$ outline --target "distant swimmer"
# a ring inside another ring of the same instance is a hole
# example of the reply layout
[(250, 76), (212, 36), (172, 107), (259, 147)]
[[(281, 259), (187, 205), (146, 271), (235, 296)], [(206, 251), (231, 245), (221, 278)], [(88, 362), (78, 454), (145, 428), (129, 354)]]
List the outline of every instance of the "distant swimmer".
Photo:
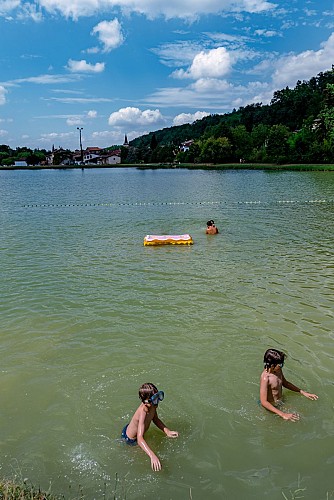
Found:
[(209, 235), (217, 234), (219, 233), (218, 229), (215, 225), (214, 220), (209, 220), (207, 223), (206, 234), (211, 234)]
[(142, 402), (134, 414), (129, 424), (125, 426), (122, 432), (122, 438), (127, 444), (132, 445), (138, 444), (150, 458), (152, 471), (161, 471), (161, 464), (159, 459), (155, 453), (153, 452), (144, 439), (144, 435), (148, 429), (152, 421), (157, 427), (167, 435), (167, 437), (174, 438), (178, 437), (178, 432), (170, 430), (159, 418), (157, 413), (158, 403), (164, 399), (164, 391), (159, 391), (155, 385), (151, 383), (144, 383), (139, 390), (139, 397)]
[(282, 386), (292, 391), (297, 392), (309, 399), (315, 400), (319, 399), (317, 395), (304, 391), (285, 379), (282, 369), (283, 368), (285, 355), (284, 353), (275, 349), (268, 349), (264, 355), (264, 369), (261, 375), (260, 384), (260, 402), (263, 407), (272, 412), (278, 415), (285, 420), (290, 420), (295, 421), (299, 420), (299, 415), (296, 413), (289, 413), (281, 411), (282, 405)]

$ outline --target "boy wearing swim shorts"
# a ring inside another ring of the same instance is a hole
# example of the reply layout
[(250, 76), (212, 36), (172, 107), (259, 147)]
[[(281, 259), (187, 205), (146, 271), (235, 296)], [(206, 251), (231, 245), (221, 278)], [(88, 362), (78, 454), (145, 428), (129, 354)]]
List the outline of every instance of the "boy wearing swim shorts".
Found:
[(317, 400), (319, 396), (304, 391), (285, 379), (282, 369), (284, 362), (285, 354), (282, 352), (275, 349), (268, 349), (264, 355), (264, 369), (261, 375), (260, 384), (260, 401), (262, 406), (268, 410), (280, 416), (285, 420), (290, 420), (295, 421), (299, 420), (299, 415), (295, 413), (286, 413), (280, 410), (278, 406), (281, 401), (282, 395), (282, 386), (294, 392), (298, 392), (309, 399), (313, 400)]
[(178, 437), (178, 432), (170, 430), (159, 418), (157, 414), (158, 403), (164, 399), (164, 391), (159, 391), (155, 385), (151, 383), (144, 383), (139, 390), (139, 397), (142, 402), (133, 416), (129, 424), (125, 426), (122, 432), (122, 437), (128, 444), (133, 445), (138, 444), (149, 457), (150, 457), (152, 470), (157, 471), (161, 470), (161, 464), (159, 459), (155, 453), (153, 452), (144, 439), (144, 435), (148, 429), (152, 421), (160, 429), (169, 437), (174, 438)]

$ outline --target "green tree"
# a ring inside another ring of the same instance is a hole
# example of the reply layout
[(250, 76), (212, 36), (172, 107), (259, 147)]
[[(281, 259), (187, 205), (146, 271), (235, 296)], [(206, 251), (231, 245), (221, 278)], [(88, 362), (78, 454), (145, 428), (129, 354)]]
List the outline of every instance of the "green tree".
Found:
[(5, 154), (12, 155), (13, 153), (13, 152), (11, 148), (7, 145), (0, 145), (0, 152), (7, 153)]
[(252, 150), (252, 139), (251, 135), (247, 130), (245, 125), (239, 125), (231, 130), (232, 136), (232, 140), (234, 151), (234, 156), (237, 161), (241, 159), (248, 160), (251, 154)]
[(219, 163), (223, 163), (231, 159), (232, 148), (229, 140), (225, 137), (221, 137), (217, 139), (211, 138), (204, 140), (201, 145), (200, 161), (215, 164)]
[(320, 118), (322, 127), (323, 135), (323, 141), (325, 148), (326, 156), (331, 162), (334, 158), (334, 84), (327, 84), (324, 92), (325, 100), (323, 108), (320, 114)]
[(8, 157), (2, 160), (2, 165), (6, 166), (10, 166), (15, 164), (14, 163), (16, 160), (16, 158), (14, 157)]
[(270, 162), (274, 162), (278, 164), (284, 163), (288, 161), (289, 157), (289, 143), (288, 141), (291, 133), (287, 127), (283, 125), (274, 125), (270, 129), (266, 143), (266, 150), (267, 158)]
[(155, 133), (153, 133), (151, 138), (150, 145), (150, 149), (153, 151), (157, 148), (158, 144), (158, 143)]
[(0, 151), (0, 165), (2, 164), (3, 160), (4, 160), (9, 157), (9, 153)]
[(71, 159), (72, 157), (72, 153), (70, 150), (66, 149), (59, 149), (55, 154), (53, 164), (56, 165), (61, 165), (61, 164), (64, 160)]
[[(121, 149), (121, 163), (133, 163), (130, 161), (131, 159), (131, 155), (133, 154), (133, 150), (136, 148), (129, 147), (125, 147), (121, 146), (120, 151)], [(117, 149), (119, 148), (114, 148)], [(130, 159), (129, 158), (130, 156)]]
[(190, 163), (198, 163), (200, 160), (201, 149), (199, 140), (190, 145), (190, 147), (188, 151), (186, 151), (186, 161)]

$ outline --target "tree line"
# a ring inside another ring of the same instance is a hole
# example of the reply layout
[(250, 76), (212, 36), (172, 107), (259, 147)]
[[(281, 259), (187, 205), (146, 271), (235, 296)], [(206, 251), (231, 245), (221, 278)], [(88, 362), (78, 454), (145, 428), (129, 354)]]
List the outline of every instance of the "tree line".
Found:
[(28, 165), (38, 165), (46, 159), (46, 156), (49, 152), (44, 149), (41, 150), (37, 149), (31, 149), (27, 147), (18, 147), (14, 150), (7, 145), (0, 145), (0, 165), (7, 166), (13, 165), (17, 161), (26, 161)]
[[(270, 104), (255, 103), (223, 115), (214, 114), (190, 124), (167, 128), (144, 135), (130, 142), (126, 162), (131, 163), (151, 162), (212, 163), (244, 162), (267, 163), (334, 163), (334, 71), (333, 66), (330, 71), (321, 73), (307, 81), (298, 81), (294, 89), (287, 87), (274, 93)], [(179, 145), (186, 140), (194, 140), (188, 151), (179, 151)]]

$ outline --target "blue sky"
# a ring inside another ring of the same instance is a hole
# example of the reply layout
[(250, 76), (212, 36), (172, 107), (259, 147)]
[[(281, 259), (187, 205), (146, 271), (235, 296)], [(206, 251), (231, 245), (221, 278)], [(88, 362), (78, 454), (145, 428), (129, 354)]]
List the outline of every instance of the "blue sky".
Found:
[(254, 102), (269, 103), (274, 91), (288, 86), (294, 87), (298, 79), (307, 80), (321, 71), (329, 70), (334, 62), (334, 0), (309, 1), (223, 0), (0, 0), (0, 144), (7, 144), (14, 148), (23, 146), (51, 149), (52, 145), (75, 149), (79, 147), (79, 133), (77, 127), (82, 127), (83, 147), (103, 147), (123, 143), (125, 133), (129, 140), (148, 132), (193, 121), (210, 113), (224, 113)]

